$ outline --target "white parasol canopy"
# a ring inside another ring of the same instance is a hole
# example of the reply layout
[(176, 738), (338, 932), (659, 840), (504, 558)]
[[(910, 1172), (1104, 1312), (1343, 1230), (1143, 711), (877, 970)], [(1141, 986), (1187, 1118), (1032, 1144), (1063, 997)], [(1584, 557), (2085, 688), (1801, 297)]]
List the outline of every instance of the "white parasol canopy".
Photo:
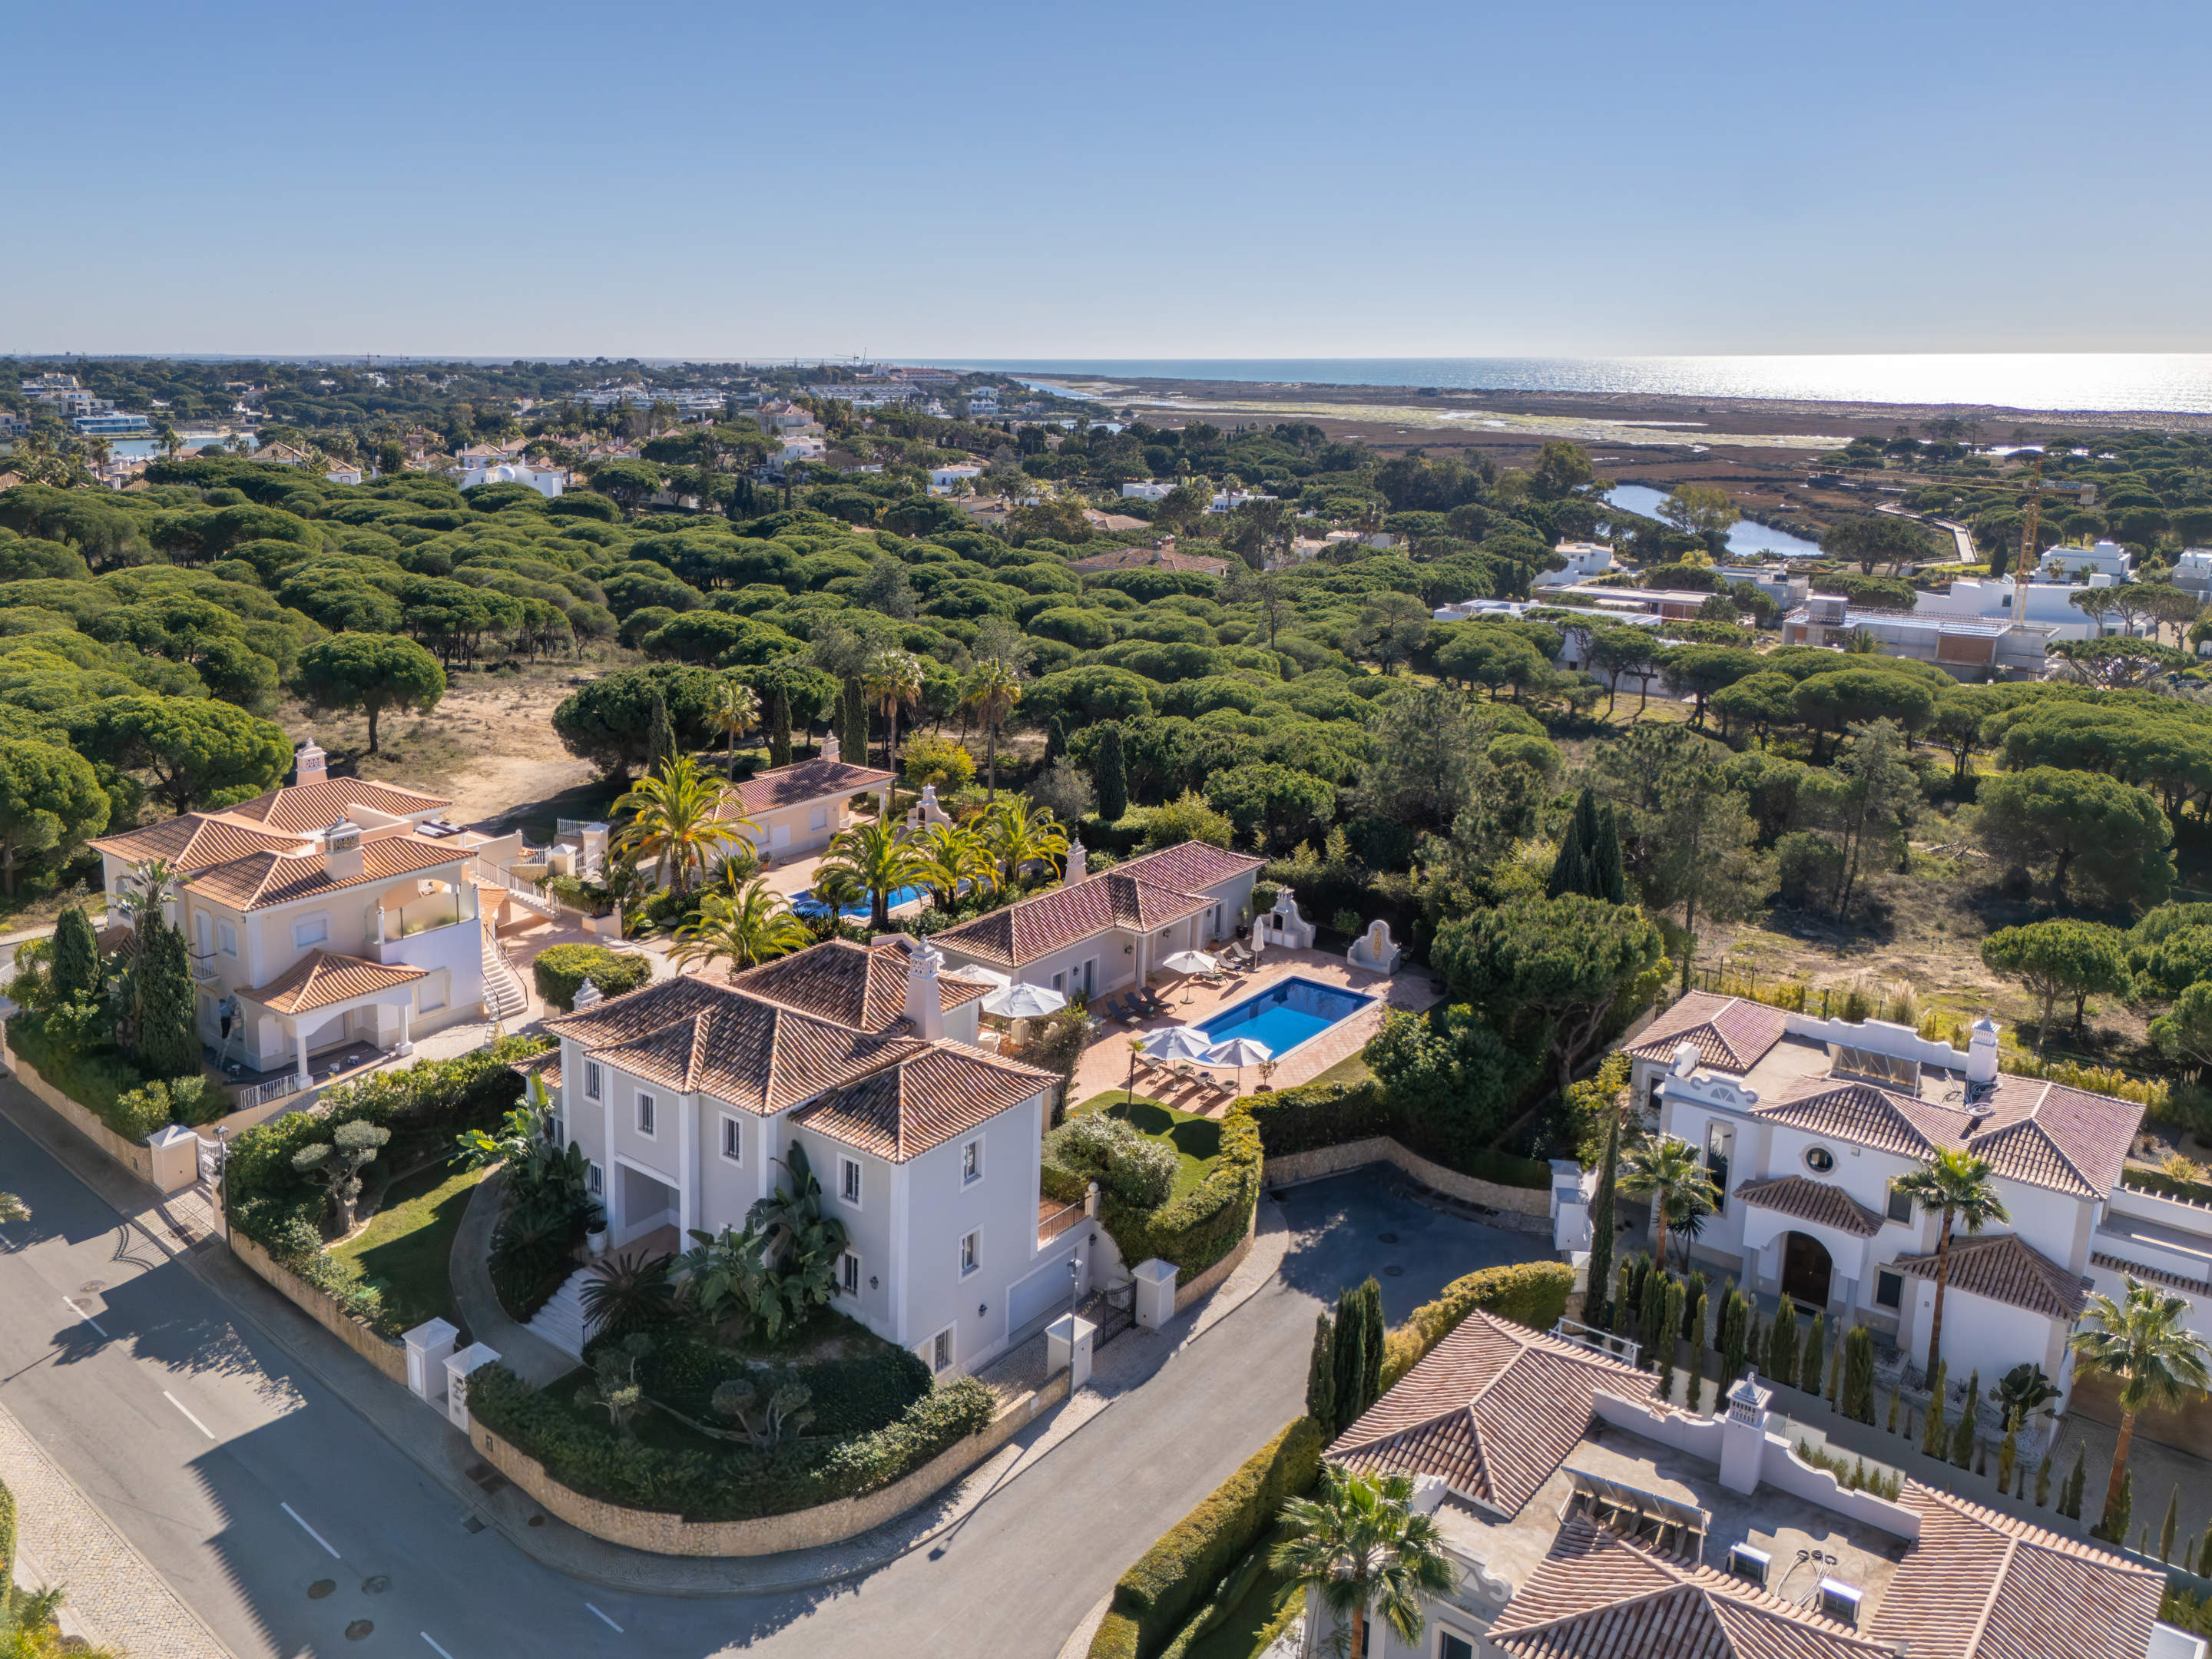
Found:
[(1240, 1070), (1245, 1066), (1261, 1063), (1273, 1058), (1273, 1050), (1269, 1046), (1249, 1038), (1237, 1038), (1215, 1045), (1204, 1057), (1207, 1064), (1235, 1066)]
[(1143, 1051), (1156, 1058), (1170, 1060), (1200, 1060), (1214, 1046), (1211, 1038), (1202, 1029), (1188, 1026), (1171, 1026), (1149, 1036), (1143, 1042)]
[(1186, 975), (1195, 975), (1211, 973), (1218, 970), (1218, 964), (1215, 958), (1203, 952), (1193, 950), (1175, 953), (1164, 959), (1158, 965), (1166, 970)]
[(1017, 1018), (1036, 1018), (1056, 1012), (1066, 1006), (1066, 998), (1060, 993), (1026, 982), (1012, 983), (987, 995), (982, 1001), (983, 1010), (995, 1015)]

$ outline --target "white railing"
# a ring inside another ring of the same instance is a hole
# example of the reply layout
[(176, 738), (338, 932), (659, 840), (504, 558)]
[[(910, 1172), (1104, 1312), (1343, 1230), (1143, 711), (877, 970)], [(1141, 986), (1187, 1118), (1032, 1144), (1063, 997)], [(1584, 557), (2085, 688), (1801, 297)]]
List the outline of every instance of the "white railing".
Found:
[(302, 1090), (296, 1075), (274, 1079), (236, 1091), (231, 1096), (231, 1110), (234, 1112), (252, 1109), (289, 1096)]
[(503, 866), (480, 865), (480, 873), (497, 881), (527, 906), (550, 919), (556, 915), (559, 907), (556, 900), (540, 888), (535, 880), (519, 875)]

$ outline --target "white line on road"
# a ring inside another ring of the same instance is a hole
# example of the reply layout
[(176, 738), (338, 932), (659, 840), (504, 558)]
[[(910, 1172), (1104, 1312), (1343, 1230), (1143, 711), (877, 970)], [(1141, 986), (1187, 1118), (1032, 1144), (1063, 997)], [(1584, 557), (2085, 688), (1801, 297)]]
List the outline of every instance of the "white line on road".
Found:
[(418, 1632), (423, 1641), (428, 1644), (443, 1659), (453, 1659), (453, 1656), (425, 1632)]
[(60, 1299), (84, 1322), (89, 1325), (105, 1339), (109, 1335), (94, 1318), (85, 1313), (70, 1297), (64, 1296)]
[(290, 1517), (334, 1559), (343, 1559), (337, 1551), (334, 1548), (287, 1503), (282, 1503), (281, 1506)]
[(624, 1633), (622, 1627), (593, 1604), (586, 1602), (586, 1608), (617, 1634)]
[(172, 1394), (164, 1389), (164, 1397), (211, 1442), (218, 1437)]

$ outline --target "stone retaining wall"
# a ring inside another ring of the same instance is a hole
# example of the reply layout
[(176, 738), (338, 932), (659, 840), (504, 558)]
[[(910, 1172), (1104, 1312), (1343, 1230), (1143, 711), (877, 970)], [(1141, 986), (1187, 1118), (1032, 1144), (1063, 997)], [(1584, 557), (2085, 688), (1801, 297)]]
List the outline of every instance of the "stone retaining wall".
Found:
[(1483, 1207), (1540, 1220), (1549, 1218), (1549, 1190), (1507, 1187), (1458, 1173), (1413, 1153), (1389, 1136), (1378, 1136), (1346, 1142), (1336, 1146), (1266, 1158), (1262, 1180), (1267, 1186), (1288, 1186), (1324, 1178), (1376, 1163), (1390, 1163), (1425, 1187), (1446, 1196)]
[(951, 1485), (1022, 1429), (1044, 1407), (1067, 1397), (1070, 1375), (1063, 1370), (1037, 1389), (1008, 1401), (989, 1426), (958, 1443), (896, 1482), (875, 1492), (783, 1515), (729, 1522), (690, 1522), (673, 1513), (639, 1510), (587, 1498), (551, 1479), (543, 1465), (472, 1418), (470, 1439), (477, 1452), (548, 1512), (604, 1541), (659, 1554), (700, 1557), (753, 1557), (815, 1547), (844, 1541), (890, 1521)]
[(232, 1251), (243, 1264), (390, 1379), (404, 1387), (407, 1382), (405, 1352), (402, 1346), (382, 1337), (326, 1293), (304, 1281), (270, 1257), (254, 1240), (233, 1233), (228, 1238)]
[(1186, 1284), (1179, 1285), (1176, 1297), (1176, 1311), (1179, 1314), (1217, 1289), (1242, 1263), (1251, 1249), (1256, 1233), (1257, 1207), (1255, 1203), (1253, 1217), (1243, 1237), (1224, 1257)]
[(154, 1185), (153, 1149), (143, 1143), (133, 1143), (117, 1134), (85, 1106), (64, 1095), (46, 1081), (26, 1059), (10, 1050), (4, 1050), (8, 1067), (28, 1093), (61, 1117), (112, 1160), (125, 1168), (140, 1181)]

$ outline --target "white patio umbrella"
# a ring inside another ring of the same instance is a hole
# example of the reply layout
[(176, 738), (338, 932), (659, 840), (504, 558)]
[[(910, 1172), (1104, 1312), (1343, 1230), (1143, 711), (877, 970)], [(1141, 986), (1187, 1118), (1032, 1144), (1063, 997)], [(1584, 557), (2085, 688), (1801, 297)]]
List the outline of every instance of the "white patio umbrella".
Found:
[(1066, 1007), (1067, 1000), (1063, 994), (1026, 982), (1010, 983), (988, 994), (981, 1002), (985, 1011), (998, 1016), (1017, 1018), (1035, 1018), (1050, 1014)]
[(1239, 1093), (1242, 1089), (1242, 1072), (1247, 1066), (1260, 1064), (1273, 1058), (1273, 1050), (1269, 1046), (1249, 1038), (1237, 1038), (1216, 1045), (1208, 1050), (1205, 1057), (1206, 1064), (1233, 1066), (1237, 1069)]
[(997, 988), (1004, 988), (1011, 983), (1010, 975), (977, 965), (962, 964), (946, 970), (960, 978), (973, 982), (985, 983)]
[[(1218, 965), (1215, 958), (1201, 951), (1192, 950), (1176, 953), (1166, 957), (1158, 964), (1161, 968), (1188, 976), (1216, 972)], [(1187, 979), (1186, 1004), (1192, 999)]]
[(1214, 1045), (1209, 1035), (1201, 1029), (1185, 1025), (1170, 1027), (1152, 1034), (1143, 1040), (1142, 1047), (1145, 1053), (1160, 1060), (1200, 1060)]

